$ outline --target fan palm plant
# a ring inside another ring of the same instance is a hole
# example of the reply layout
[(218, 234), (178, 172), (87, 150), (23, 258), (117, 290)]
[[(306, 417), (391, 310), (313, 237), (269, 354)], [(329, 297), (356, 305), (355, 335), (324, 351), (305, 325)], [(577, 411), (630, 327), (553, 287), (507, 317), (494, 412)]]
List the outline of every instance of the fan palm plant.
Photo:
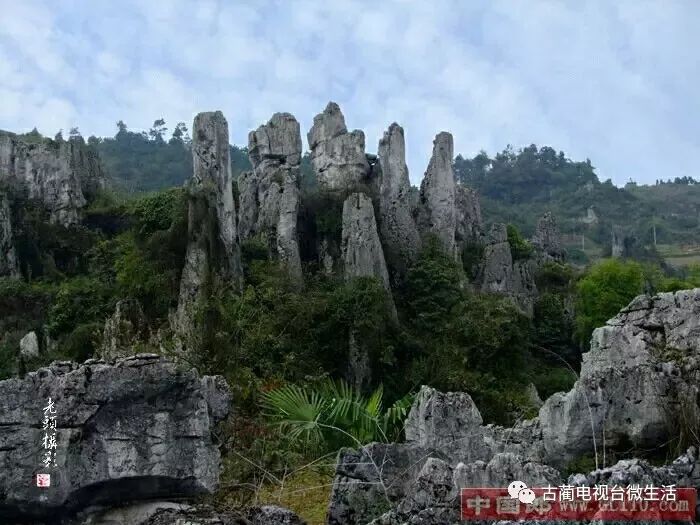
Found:
[(356, 446), (376, 441), (387, 442), (399, 439), (403, 428), (403, 423), (412, 404), (414, 394), (409, 394), (398, 400), (385, 410), (383, 406), (383, 389), (381, 385), (367, 397), (344, 381), (334, 381), (328, 380), (317, 386), (303, 386), (288, 384), (263, 394), (261, 403), (265, 414), (273, 425), (277, 425), (281, 433), (285, 434), (294, 442), (315, 448), (332, 450), (344, 446)]

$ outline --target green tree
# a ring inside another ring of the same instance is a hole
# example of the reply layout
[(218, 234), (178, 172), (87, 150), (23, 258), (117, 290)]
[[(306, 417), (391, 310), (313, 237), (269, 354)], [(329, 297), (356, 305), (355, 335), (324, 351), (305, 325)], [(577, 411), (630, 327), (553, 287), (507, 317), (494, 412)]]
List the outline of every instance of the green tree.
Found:
[(645, 270), (638, 262), (615, 259), (606, 259), (595, 264), (577, 284), (576, 319), (576, 335), (580, 344), (585, 345), (596, 327), (603, 326), (607, 320), (614, 316), (636, 296), (645, 291)]

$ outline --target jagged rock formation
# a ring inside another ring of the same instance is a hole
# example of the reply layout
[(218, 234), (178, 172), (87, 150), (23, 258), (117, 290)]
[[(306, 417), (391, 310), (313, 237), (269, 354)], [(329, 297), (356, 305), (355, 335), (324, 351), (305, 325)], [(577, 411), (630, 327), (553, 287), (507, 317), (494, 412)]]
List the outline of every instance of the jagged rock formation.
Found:
[[(667, 442), (671, 437), (698, 431), (678, 426), (700, 421), (700, 406), (696, 403), (700, 392), (700, 288), (650, 297), (640, 296), (603, 327), (594, 331), (590, 351), (584, 355), (579, 379), (569, 393), (558, 393), (546, 400), (537, 417), (508, 429), (493, 425), (483, 426), (481, 416), (468, 393), (441, 393), (424, 386), (417, 397), (405, 425), (406, 443), (385, 445), (373, 444), (356, 451), (344, 451), (339, 457), (329, 513), (332, 523), (365, 523), (380, 516), (387, 506), (395, 509), (376, 523), (399, 523), (404, 512), (419, 512), (432, 507), (416, 507), (414, 491), (431, 484), (417, 481), (422, 476), (437, 480), (450, 478), (460, 481), (458, 486), (505, 485), (506, 478), (499, 478), (497, 472), (508, 472), (513, 480), (533, 476), (541, 481), (552, 481), (557, 472), (548, 467), (562, 468), (573, 459), (597, 453), (601, 462), (603, 442), (609, 451), (622, 444), (646, 448)], [(693, 451), (692, 457), (677, 460), (669, 477), (698, 487), (700, 466)], [(633, 481), (649, 470), (649, 466), (639, 469), (640, 462), (621, 462), (611, 471), (630, 470), (638, 477), (627, 476)], [(612, 472), (603, 470), (584, 478), (588, 482), (609, 478)], [(496, 466), (521, 463), (521, 470)], [(431, 461), (427, 458), (437, 458), (447, 464)]]
[(287, 113), (275, 113), (267, 124), (250, 133), (248, 151), (253, 170), (242, 175), (238, 182), (240, 192), (239, 207), (239, 227), (241, 240), (263, 234), (271, 252), (275, 254), (284, 262), (290, 273), (297, 282), (301, 282), (302, 273), (297, 234), (297, 218), (299, 206), (299, 196), (298, 183), (302, 146), (299, 124), (293, 116)]
[(452, 165), (453, 159), (453, 139), (451, 133), (441, 132), (436, 137), (433, 143), (433, 152), (420, 189), (419, 227), (422, 234), (432, 234), (436, 236), (445, 251), (450, 254), (455, 254), (455, 237), (457, 218), (455, 210), (455, 179)]
[(311, 155), (311, 161), (318, 178), (319, 190), (329, 192), (336, 192), (353, 191), (366, 178), (370, 171), (370, 167), (365, 154), (365, 137), (363, 132), (359, 130), (348, 132), (343, 115), (338, 105), (330, 101), (323, 112), (314, 117), (314, 123), (307, 136)]
[(580, 377), (570, 392), (555, 394), (546, 401), (540, 412), (539, 418), (547, 455), (553, 461), (565, 462), (606, 443), (607, 448), (628, 442), (639, 448), (659, 445), (684, 430), (681, 426), (700, 419), (700, 407), (697, 402), (700, 391), (700, 289), (658, 294), (653, 297), (639, 296), (604, 326), (595, 330), (591, 342), (591, 350), (583, 355)]
[(27, 142), (17, 135), (2, 131), (0, 135), (0, 182), (4, 182), (25, 190), (30, 198), (42, 201), (49, 211), (51, 221), (66, 226), (78, 223), (80, 219), (80, 212), (86, 203), (86, 196), (91, 194), (104, 185), (104, 177), (98, 158), (85, 145), (84, 141), (80, 137), (56, 141), (45, 139), (39, 142)]
[(120, 357), (124, 357), (134, 354), (133, 350), (136, 344), (147, 336), (147, 327), (145, 315), (139, 302), (132, 299), (125, 299), (117, 302), (114, 313), (105, 322), (101, 346), (99, 352), (100, 356), (107, 361)]
[[(372, 201), (368, 196), (362, 193), (353, 193), (345, 201), (343, 205), (342, 224), (342, 253), (344, 273), (346, 280), (358, 277), (373, 277), (379, 280), (387, 291), (391, 305), (392, 315), (396, 315), (391, 294), (389, 276), (377, 228)], [(349, 346), (349, 379), (356, 387), (361, 389), (369, 383), (371, 370), (368, 353), (360, 338), (355, 333), (351, 332)]]
[(34, 358), (38, 356), (40, 351), (39, 346), (39, 341), (37, 335), (35, 331), (30, 331), (21, 339), (19, 344), (20, 348), (20, 355), (24, 358)]
[[(218, 485), (220, 455), (212, 439), (213, 426), (229, 412), (230, 394), (223, 378), (216, 376), (199, 377), (195, 370), (183, 371), (172, 362), (154, 355), (142, 354), (109, 365), (97, 360), (89, 360), (83, 365), (60, 361), (20, 378), (13, 378), (0, 382), (0, 494), (0, 517), (6, 522), (21, 518), (39, 521), (49, 516), (56, 522), (61, 516), (89, 505), (121, 505), (126, 500), (136, 501), (168, 497), (192, 496), (213, 491)], [(56, 444), (55, 466), (42, 466), (44, 453), (42, 421), (49, 397), (56, 404)], [(33, 478), (38, 471), (52, 474), (53, 482), (50, 490), (36, 488)]]
[(5, 193), (0, 193), (0, 277), (8, 276), (6, 277), (19, 278), (20, 276), (19, 265), (13, 238), (12, 219), (12, 215), (9, 200)]
[(381, 171), (381, 182), (379, 192), (379, 217), (381, 236), (386, 252), (386, 258), (390, 267), (399, 277), (403, 275), (416, 258), (420, 247), (420, 238), (411, 211), (409, 195), (410, 189), (410, 182), (407, 167), (405, 161), (405, 144), (403, 128), (394, 122), (385, 133), (378, 146), (378, 158)]
[(271, 505), (250, 508), (243, 512), (220, 512), (207, 505), (194, 505), (165, 501), (136, 504), (126, 507), (102, 511), (90, 512), (72, 521), (70, 525), (212, 525), (305, 525), (305, 522), (290, 510)]
[(221, 111), (200, 113), (194, 118), (192, 147), (193, 155), (193, 176), (189, 184), (188, 241), (185, 263), (181, 278), (178, 308), (172, 321), (174, 331), (186, 340), (193, 338), (192, 315), (204, 292), (204, 288), (216, 274), (224, 280), (233, 281), (236, 286), (240, 286), (242, 277), (239, 240), (237, 230), (235, 205), (233, 197), (227, 121)]
[(459, 250), (469, 243), (476, 243), (481, 242), (483, 235), (483, 223), (480, 204), (477, 193), (473, 190), (461, 184), (457, 184), (455, 188), (455, 205), (456, 221), (455, 238), (456, 244)]
[(515, 261), (509, 244), (506, 224), (498, 223), (493, 225), (486, 239), (486, 244), (482, 262), (477, 279), (481, 290), (488, 293), (495, 293), (511, 297), (516, 305), (520, 307), (526, 315), (532, 316), (533, 302), (537, 292), (532, 272), (531, 261), (525, 260)]
[(613, 228), (611, 232), (611, 256), (614, 258), (618, 258), (622, 257), (625, 253), (625, 239), (623, 234), (617, 229)]
[(342, 232), (342, 251), (345, 279), (368, 276), (377, 278), (388, 292), (390, 292), (389, 276), (377, 229), (375, 217), (371, 199), (363, 193), (353, 193), (343, 203)]
[(564, 262), (566, 255), (566, 251), (561, 245), (561, 237), (554, 217), (550, 212), (546, 212), (538, 221), (536, 229), (531, 241), (533, 247), (540, 263), (551, 261), (558, 262)]

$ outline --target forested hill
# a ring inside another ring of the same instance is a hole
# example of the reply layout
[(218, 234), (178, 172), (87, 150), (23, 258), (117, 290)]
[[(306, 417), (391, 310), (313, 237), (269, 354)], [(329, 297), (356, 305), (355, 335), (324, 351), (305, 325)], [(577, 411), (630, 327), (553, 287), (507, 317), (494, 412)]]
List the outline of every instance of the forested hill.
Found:
[[(626, 241), (630, 254), (641, 257), (648, 256), (654, 243), (654, 229), (658, 249), (664, 255), (694, 256), (693, 248), (700, 243), (700, 184), (690, 177), (660, 180), (654, 185), (646, 186), (629, 183), (623, 188), (616, 187), (610, 180), (600, 181), (590, 160), (581, 162), (568, 159), (565, 153), (546, 146), (539, 148), (532, 145), (519, 151), (508, 148), (491, 158), (483, 152), (470, 159), (458, 154), (455, 160), (455, 173), (462, 183), (479, 190), (484, 218), (488, 223), (503, 222), (515, 224), (527, 235), (532, 234), (538, 218), (547, 210), (554, 212), (573, 259), (583, 262), (591, 258), (609, 255), (613, 228)], [(88, 143), (94, 145), (99, 153), (107, 173), (117, 187), (127, 192), (146, 192), (182, 185), (192, 172), (191, 142), (186, 124), (179, 122), (170, 133), (163, 120), (159, 118), (148, 132), (131, 132), (123, 121), (117, 122), (117, 132), (113, 138), (89, 137)], [(233, 177), (250, 168), (246, 147), (231, 146)], [(303, 182), (309, 183), (306, 176), (310, 173), (307, 155), (302, 167)]]
[(472, 158), (455, 157), (455, 174), (461, 182), (479, 191), (484, 216), (488, 222), (504, 222), (517, 224), (527, 236), (533, 232), (538, 218), (547, 210), (553, 212), (574, 256), (584, 256), (576, 250), (582, 246), (588, 255), (609, 255), (613, 229), (632, 255), (641, 257), (654, 252), (654, 244), (664, 256), (685, 250), (689, 256), (700, 241), (700, 184), (691, 177), (657, 180), (655, 185), (638, 185), (631, 181), (623, 188), (616, 187), (610, 180), (600, 181), (590, 160), (579, 162), (568, 159), (565, 154), (548, 147), (530, 146), (518, 151), (508, 148), (491, 158), (483, 152)]

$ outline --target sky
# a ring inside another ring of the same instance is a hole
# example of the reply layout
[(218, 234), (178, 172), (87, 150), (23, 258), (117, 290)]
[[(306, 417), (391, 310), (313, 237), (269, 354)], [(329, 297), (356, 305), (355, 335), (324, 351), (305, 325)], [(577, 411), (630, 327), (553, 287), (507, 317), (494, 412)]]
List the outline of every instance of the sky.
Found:
[(279, 1), (81, 0), (43, 1), (0, 0), (0, 128), (23, 133), (35, 127), (47, 136), (77, 126), (83, 135), (113, 136), (120, 118), (133, 130), (147, 129), (161, 116), (172, 130), (179, 120), (190, 125), (196, 112), (222, 109), (229, 122), (231, 143), (246, 145), (248, 132), (267, 121), (274, 112), (289, 111), (301, 122), (303, 140), (314, 118), (332, 100), (340, 105), (349, 128), (365, 131), (368, 152), (376, 152), (377, 141), (394, 120), (405, 128), (410, 179), (418, 184), (427, 166), (435, 133), (449, 130), (454, 136), (455, 152), (471, 157), (483, 149), (492, 155), (511, 144), (516, 148), (534, 143), (562, 150), (575, 161), (590, 158), (600, 177), (621, 185), (631, 179), (641, 183), (687, 175), (700, 179), (700, 57), (700, 2), (694, 0), (508, 1), (476, 0), (384, 1), (287, 0)]

